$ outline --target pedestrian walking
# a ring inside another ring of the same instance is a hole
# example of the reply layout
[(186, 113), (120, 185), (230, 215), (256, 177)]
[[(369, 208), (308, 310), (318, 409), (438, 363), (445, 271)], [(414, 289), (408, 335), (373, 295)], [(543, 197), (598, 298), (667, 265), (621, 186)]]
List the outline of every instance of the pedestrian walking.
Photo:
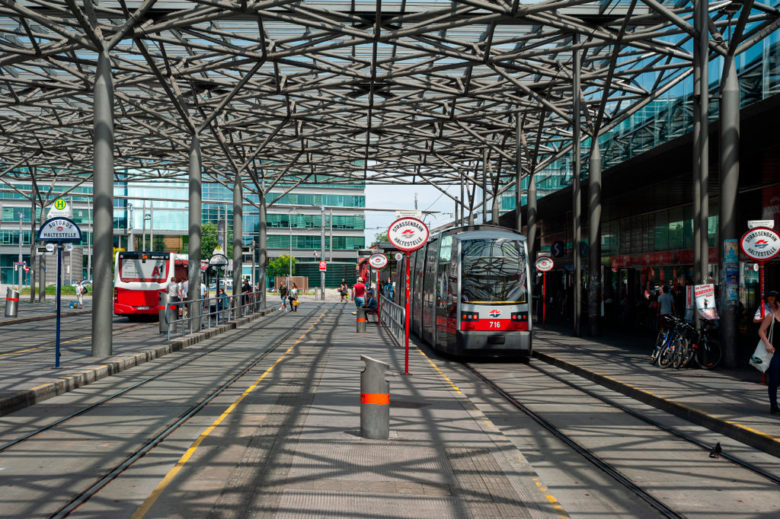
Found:
[(297, 285), (293, 282), (289, 292), (288, 296), (290, 307), (290, 311), (294, 311), (297, 312), (298, 302), (298, 292)]
[(169, 306), (175, 309), (177, 308), (178, 299), (179, 291), (179, 286), (177, 282), (175, 277), (171, 277), (169, 282), (166, 287), (166, 289), (169, 299)]
[(356, 306), (358, 308), (364, 305), (365, 299), (366, 287), (362, 277), (358, 277), (357, 282), (353, 285), (352, 290), (352, 296)]
[(670, 292), (670, 288), (668, 285), (664, 285), (662, 289), (662, 293), (658, 298), (658, 326), (660, 330), (666, 330), (666, 317), (672, 315), (676, 315), (675, 309), (674, 298)]
[(287, 286), (284, 284), (280, 284), (279, 288), (279, 292), (281, 300), (281, 304), (279, 310), (282, 311), (286, 311), (287, 294), (288, 292)]
[(774, 343), (778, 342), (774, 333), (774, 328), (780, 326), (780, 305), (775, 297), (770, 313), (767, 313), (761, 324), (759, 331), (759, 336), (764, 343), (767, 352), (773, 354), (768, 368), (766, 372), (768, 380), (768, 393), (770, 404), (770, 413), (774, 415), (780, 414), (780, 409), (777, 402), (777, 391), (780, 384), (780, 356), (775, 351)]
[(85, 291), (85, 287), (83, 285), (82, 280), (79, 280), (76, 289), (76, 293), (78, 305), (79, 308), (83, 308), (83, 295)]
[(343, 280), (342, 278), (338, 291), (340, 295), (340, 303), (345, 303), (349, 293), (349, 288), (344, 278)]

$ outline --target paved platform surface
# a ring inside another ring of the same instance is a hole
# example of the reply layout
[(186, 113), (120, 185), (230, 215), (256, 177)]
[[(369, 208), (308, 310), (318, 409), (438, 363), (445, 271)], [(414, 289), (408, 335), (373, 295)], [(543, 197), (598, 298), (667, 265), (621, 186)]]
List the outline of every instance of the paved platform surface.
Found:
[[(318, 308), (306, 304), (298, 313), (316, 311), (309, 320), (309, 328), (273, 366), (272, 378), (259, 381), (258, 390), (241, 403), (230, 416), (221, 421), (214, 440), (191, 446), (176, 475), (155, 488), (159, 496), (142, 508), (147, 517), (178, 517), (197, 516), (290, 518), (297, 517), (497, 518), (560, 517), (566, 513), (539, 488), (537, 475), (518, 450), (418, 350), (412, 350), (410, 360), (411, 376), (403, 376), (404, 354), (385, 331), (371, 324), (366, 333), (356, 334), (352, 305), (325, 304)], [(390, 364), (390, 439), (371, 440), (360, 437), (360, 390), (361, 354)], [(240, 444), (229, 431), (242, 432)], [(296, 320), (295, 314), (286, 314), (281, 319)], [(258, 422), (247, 430), (247, 420)]]
[(567, 331), (537, 328), (534, 333), (534, 354), (539, 359), (549, 361), (651, 404), (684, 417), (736, 439), (748, 443), (780, 458), (780, 416), (769, 414), (767, 386), (761, 383), (761, 374), (753, 368), (734, 369), (718, 368), (711, 370), (685, 368), (678, 370), (651, 365), (649, 360), (653, 339), (616, 335), (606, 338), (572, 337)]

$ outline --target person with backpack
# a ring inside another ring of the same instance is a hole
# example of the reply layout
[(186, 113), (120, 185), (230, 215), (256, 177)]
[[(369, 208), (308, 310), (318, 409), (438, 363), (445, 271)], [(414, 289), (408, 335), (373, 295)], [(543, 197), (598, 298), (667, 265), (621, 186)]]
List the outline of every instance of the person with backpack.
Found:
[(83, 295), (87, 292), (86, 288), (83, 284), (82, 280), (79, 280), (76, 289), (76, 293), (78, 304), (78, 308), (83, 308)]

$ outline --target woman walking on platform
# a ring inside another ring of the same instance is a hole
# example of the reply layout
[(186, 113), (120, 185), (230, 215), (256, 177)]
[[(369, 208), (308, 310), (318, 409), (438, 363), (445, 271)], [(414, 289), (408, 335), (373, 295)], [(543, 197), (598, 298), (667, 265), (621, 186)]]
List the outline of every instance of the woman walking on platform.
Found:
[(767, 352), (773, 354), (767, 371), (768, 383), (768, 391), (770, 403), (770, 413), (774, 415), (780, 414), (780, 409), (777, 402), (777, 391), (780, 384), (780, 355), (774, 353), (776, 349), (773, 344), (778, 342), (773, 332), (775, 327), (780, 327), (780, 303), (775, 299), (772, 304), (771, 309), (771, 313), (767, 314), (761, 324), (759, 331), (759, 336), (764, 342)]

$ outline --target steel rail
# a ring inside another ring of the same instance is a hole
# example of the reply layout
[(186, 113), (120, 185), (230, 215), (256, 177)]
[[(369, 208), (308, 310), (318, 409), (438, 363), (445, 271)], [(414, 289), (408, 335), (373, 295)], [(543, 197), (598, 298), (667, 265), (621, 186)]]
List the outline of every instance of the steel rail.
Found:
[[(296, 326), (292, 326), (287, 332), (271, 342), (269, 346), (236, 374), (182, 414), (171, 424), (162, 428), (161, 432), (146, 441), (141, 448), (129, 456), (106, 475), (102, 477), (81, 493), (76, 496), (66, 505), (50, 516), (51, 519), (58, 519), (66, 517), (98, 492), (112, 480), (161, 443), (172, 433), (197, 414), (208, 404), (227, 389), (233, 385), (295, 333), (299, 331)], [(307, 314), (298, 319), (296, 325), (304, 322), (309, 318)], [(255, 331), (247, 328), (241, 335), (245, 336)]]
[(465, 368), (495, 391), (510, 403), (591, 463), (636, 495), (665, 517), (681, 519), (685, 516), (673, 510), (637, 485), (610, 464), (600, 458), (591, 451), (578, 443), (551, 423), (521, 403), (490, 379), (468, 364), (464, 364)]
[[(69, 421), (127, 393), (193, 362), (205, 356), (221, 349), (228, 344), (224, 342), (222, 345), (210, 349), (164, 371), (133, 384), (106, 397), (84, 408), (52, 422), (17, 438), (0, 445), (0, 453), (14, 446), (51, 429), (65, 422)], [(247, 334), (250, 330), (245, 330), (242, 336)], [(273, 322), (279, 319), (278, 317), (270, 321)]]
[[(704, 450), (709, 451), (714, 447), (697, 439), (691, 435), (678, 431), (623, 405), (607, 397), (594, 392), (529, 363), (529, 365), (546, 376), (550, 377), (575, 389), (618, 409), (627, 414), (672, 435), (696, 445)], [(780, 476), (771, 473), (760, 468), (749, 462), (743, 460), (722, 450), (719, 455), (724, 458), (779, 485), (780, 485)]]

